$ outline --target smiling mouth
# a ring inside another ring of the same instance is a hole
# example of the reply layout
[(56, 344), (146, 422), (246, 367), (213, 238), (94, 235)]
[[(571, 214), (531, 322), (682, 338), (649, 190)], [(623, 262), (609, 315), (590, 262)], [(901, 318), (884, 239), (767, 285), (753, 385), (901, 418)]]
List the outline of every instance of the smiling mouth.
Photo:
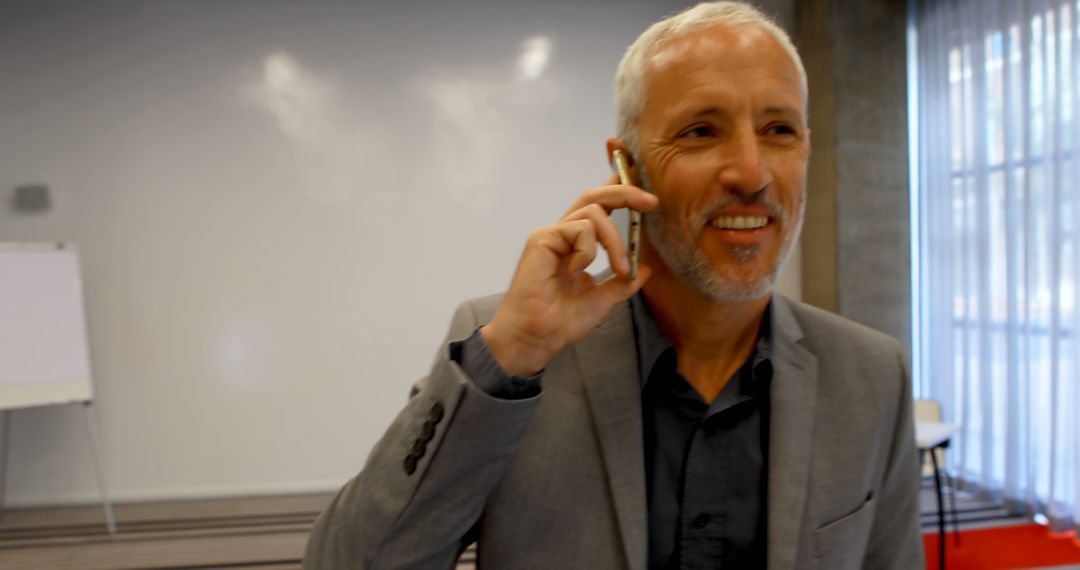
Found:
[(769, 222), (769, 217), (763, 216), (718, 216), (711, 221), (710, 225), (716, 229), (727, 230), (755, 230), (765, 227)]

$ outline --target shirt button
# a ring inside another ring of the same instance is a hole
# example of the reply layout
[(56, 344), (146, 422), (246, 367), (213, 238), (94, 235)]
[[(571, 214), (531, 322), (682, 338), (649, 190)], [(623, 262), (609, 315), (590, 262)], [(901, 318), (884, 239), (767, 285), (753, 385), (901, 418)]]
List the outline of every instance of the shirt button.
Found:
[(694, 518), (691, 523), (692, 528), (697, 529), (701, 529), (708, 525), (711, 519), (710, 515), (705, 513), (701, 513)]

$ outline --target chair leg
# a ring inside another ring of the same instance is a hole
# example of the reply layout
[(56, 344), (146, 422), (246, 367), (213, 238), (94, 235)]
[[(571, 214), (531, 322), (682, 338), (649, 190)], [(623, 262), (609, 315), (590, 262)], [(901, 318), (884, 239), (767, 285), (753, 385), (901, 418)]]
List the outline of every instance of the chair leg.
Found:
[(956, 495), (958, 490), (956, 484), (955, 478), (949, 474), (948, 469), (943, 469), (943, 474), (945, 475), (950, 492), (950, 508), (952, 513), (952, 517), (954, 544), (957, 548), (961, 545), (961, 541), (958, 518), (958, 510), (956, 504)]
[(937, 498), (938, 514), (939, 546), (939, 569), (944, 570), (946, 567), (946, 551), (945, 546), (946, 540), (945, 521), (945, 517), (942, 493), (941, 476), (941, 472), (934, 449), (930, 449), (930, 455), (934, 472), (935, 485)]

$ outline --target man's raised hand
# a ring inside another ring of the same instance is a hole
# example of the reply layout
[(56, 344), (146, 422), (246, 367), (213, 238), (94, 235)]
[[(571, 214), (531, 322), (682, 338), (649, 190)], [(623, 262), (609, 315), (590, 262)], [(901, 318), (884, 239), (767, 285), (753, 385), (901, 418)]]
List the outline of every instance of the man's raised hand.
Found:
[[(630, 280), (625, 244), (609, 215), (612, 210), (627, 207), (646, 213), (658, 204), (656, 197), (637, 187), (618, 184), (618, 176), (612, 176), (606, 185), (584, 192), (557, 223), (536, 230), (530, 234), (508, 291), (491, 322), (480, 330), (498, 364), (510, 375), (528, 376), (537, 373), (562, 349), (581, 340), (595, 328), (616, 304), (631, 297), (650, 276), (649, 268), (642, 263), (636, 279)], [(614, 274), (599, 284), (585, 270), (595, 258), (598, 242), (607, 252)]]

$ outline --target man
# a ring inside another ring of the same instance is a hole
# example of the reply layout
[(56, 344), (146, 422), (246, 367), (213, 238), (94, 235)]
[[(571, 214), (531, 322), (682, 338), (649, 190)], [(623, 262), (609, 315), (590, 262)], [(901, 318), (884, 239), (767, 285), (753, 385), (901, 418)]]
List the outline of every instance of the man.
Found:
[[(457, 312), (430, 374), (373, 451), (363, 471), (345, 487), (316, 524), (304, 561), (308, 568), (449, 568), (463, 547), (477, 539), (479, 565), (491, 568), (919, 568), (923, 564), (917, 514), (918, 477), (908, 376), (896, 341), (842, 319), (771, 293), (773, 282), (801, 227), (810, 139), (806, 123), (806, 75), (785, 34), (751, 7), (730, 1), (698, 6), (649, 28), (629, 49), (617, 73), (619, 136), (606, 145), (630, 154), (644, 190), (615, 182), (584, 192), (559, 222), (531, 233), (507, 294), (464, 303)], [(624, 206), (646, 212), (639, 274), (631, 281), (625, 245), (607, 214)], [(599, 245), (607, 249), (614, 273), (598, 281), (585, 272)]]

